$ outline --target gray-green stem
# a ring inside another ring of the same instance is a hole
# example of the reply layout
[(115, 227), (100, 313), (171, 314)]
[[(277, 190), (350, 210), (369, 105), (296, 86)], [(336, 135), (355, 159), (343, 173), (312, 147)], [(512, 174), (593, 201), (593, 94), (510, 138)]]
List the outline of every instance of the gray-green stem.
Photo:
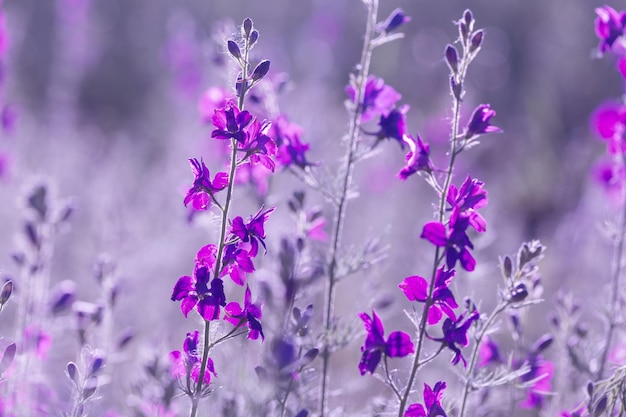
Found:
[(357, 79), (358, 87), (355, 95), (354, 108), (349, 128), (348, 143), (344, 169), (344, 176), (340, 195), (336, 202), (337, 206), (335, 214), (335, 219), (329, 256), (328, 277), (325, 298), (324, 323), (325, 336), (322, 357), (323, 362), (321, 380), (320, 405), (320, 417), (324, 417), (327, 403), (329, 361), (331, 356), (328, 337), (332, 324), (332, 312), (334, 304), (334, 295), (337, 278), (338, 251), (344, 222), (348, 193), (351, 183), (354, 164), (354, 155), (356, 151), (357, 139), (359, 133), (363, 99), (368, 76), (373, 48), (372, 42), (374, 29), (377, 22), (378, 0), (372, 0), (368, 5), (368, 12), (365, 36)]

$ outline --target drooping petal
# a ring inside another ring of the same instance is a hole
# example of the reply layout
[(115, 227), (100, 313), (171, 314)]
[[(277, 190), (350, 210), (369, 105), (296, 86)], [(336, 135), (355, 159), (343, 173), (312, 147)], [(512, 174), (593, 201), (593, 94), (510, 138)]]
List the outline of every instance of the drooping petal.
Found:
[(439, 222), (429, 222), (424, 225), (422, 233), (420, 237), (429, 241), (436, 246), (442, 247), (447, 245), (447, 239), (445, 226)]
[(423, 277), (417, 276), (408, 276), (399, 284), (399, 288), (402, 290), (409, 301), (416, 301), (425, 302), (427, 298), (428, 292), (428, 285), (427, 281)]
[(171, 298), (172, 301), (178, 301), (188, 296), (191, 291), (194, 291), (193, 279), (189, 276), (183, 276), (179, 278), (174, 287)]
[(399, 331), (395, 331), (390, 334), (385, 344), (385, 353), (390, 357), (403, 357), (409, 354), (414, 352), (414, 346), (409, 335), (404, 332)]
[(359, 364), (359, 370), (362, 376), (363, 375), (368, 372), (373, 374), (380, 361), (383, 353), (379, 350), (368, 351), (370, 350), (364, 350), (361, 357)]

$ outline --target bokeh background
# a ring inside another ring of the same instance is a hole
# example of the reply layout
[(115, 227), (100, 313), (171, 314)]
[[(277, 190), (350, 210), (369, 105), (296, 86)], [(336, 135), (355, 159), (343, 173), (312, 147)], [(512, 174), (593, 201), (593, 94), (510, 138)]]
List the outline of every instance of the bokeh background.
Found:
[[(104, 253), (117, 264), (121, 297), (115, 313), (116, 332), (131, 328), (136, 336), (127, 354), (111, 365), (113, 378), (105, 399), (122, 411), (127, 403), (123, 388), (141, 369), (141, 360), (151, 352), (165, 353), (179, 348), (186, 333), (200, 326), (196, 320), (185, 320), (169, 297), (177, 277), (191, 273), (196, 250), (216, 236), (215, 219), (206, 215), (190, 224), (182, 200), (192, 178), (186, 159), (201, 156), (217, 165), (219, 156), (210, 144), (210, 126), (203, 122), (198, 111), (198, 99), (209, 86), (231, 87), (235, 72), (228, 66), (223, 44), (246, 16), (252, 18), (261, 35), (254, 57), (272, 61), (271, 74), (288, 73), (289, 83), (279, 102), (280, 109), (304, 128), (303, 140), (311, 144), (310, 159), (336, 169), (347, 124), (344, 87), (359, 57), (366, 10), (358, 0), (176, 0), (3, 0), (8, 46), (3, 62), (2, 101), (14, 106), (19, 116), (13, 129), (0, 137), (0, 150), (7, 160), (0, 173), (0, 272), (5, 277), (18, 274), (10, 255), (20, 248), (25, 189), (42, 178), (53, 186), (59, 198), (71, 198), (75, 212), (68, 228), (56, 238), (50, 285), (69, 279), (77, 282), (77, 299), (96, 302), (100, 296), (92, 274), (93, 265)], [(556, 291), (566, 287), (583, 300), (591, 327), (602, 331), (592, 310), (605, 302), (611, 255), (604, 222), (613, 221), (616, 207), (590, 175), (604, 151), (588, 121), (597, 105), (622, 95), (622, 81), (611, 59), (596, 59), (593, 9), (605, 3), (578, 0), (528, 1), (384, 1), (381, 5), (381, 18), (399, 6), (413, 19), (402, 30), (406, 37), (376, 50), (371, 71), (403, 95), (401, 102), (409, 104), (408, 129), (431, 143), (435, 161), (443, 164), (452, 111), (443, 48), (458, 37), (454, 23), (468, 7), (486, 33), (483, 49), (469, 71), (463, 121), (479, 103), (489, 103), (498, 112), (493, 122), (505, 132), (484, 137), (480, 146), (462, 155), (454, 177), (459, 184), (469, 172), (485, 182), (489, 195), (488, 232), (477, 240), (478, 271), (456, 278), (457, 294), (470, 295), (486, 309), (493, 306), (499, 284), (498, 255), (515, 253), (523, 240), (540, 239), (549, 249), (542, 267), (546, 302), (530, 311), (529, 341), (549, 330), (548, 319)], [(403, 164), (404, 153), (388, 142), (377, 156), (359, 165), (355, 174), (361, 196), (349, 205), (344, 247), (356, 244), (375, 234), (389, 247), (387, 260), (372, 270), (346, 279), (340, 284), (337, 313), (357, 323), (356, 314), (391, 299), (392, 304), (381, 313), (389, 323), (411, 330), (402, 310), (410, 307), (396, 286), (406, 275), (427, 274), (433, 251), (418, 237), (423, 223), (432, 216), (433, 193), (415, 177), (403, 184), (394, 177)], [(295, 228), (285, 206), (293, 190), (306, 188), (286, 171), (274, 177), (266, 202), (278, 207), (268, 226), (268, 256), (256, 280), (272, 280), (272, 265), (280, 237)], [(336, 356), (336, 388), (348, 410), (357, 410), (359, 401), (381, 391), (381, 382), (358, 376), (357, 365), (361, 341), (359, 337)], [(79, 348), (69, 329), (49, 352), (49, 378), (65, 391), (62, 369)], [(235, 204), (235, 213), (245, 216), (256, 211), (256, 199), (243, 187)], [(9, 304), (0, 323), (3, 346), (15, 330), (16, 310)], [(261, 348), (245, 341), (235, 341), (252, 354), (237, 378), (250, 378)], [(328, 208), (321, 195), (308, 190), (307, 203)]]

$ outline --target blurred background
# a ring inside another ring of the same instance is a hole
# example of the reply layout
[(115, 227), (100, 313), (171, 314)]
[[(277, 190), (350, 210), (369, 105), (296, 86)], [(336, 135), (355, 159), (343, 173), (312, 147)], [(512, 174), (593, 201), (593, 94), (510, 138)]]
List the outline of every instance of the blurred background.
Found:
[[(231, 88), (236, 73), (229, 64), (224, 45), (245, 17), (251, 17), (261, 36), (253, 58), (271, 60), (270, 75), (287, 74), (289, 82), (279, 101), (280, 110), (304, 129), (303, 140), (311, 145), (309, 159), (336, 169), (347, 124), (344, 87), (359, 58), (366, 10), (359, 0), (176, 0), (3, 0), (5, 26), (1, 102), (11, 104), (18, 117), (0, 139), (0, 277), (18, 275), (11, 256), (23, 243), (24, 196), (31, 185), (45, 179), (59, 198), (69, 198), (74, 211), (68, 227), (56, 237), (50, 272), (50, 286), (67, 279), (77, 282), (76, 298), (96, 303), (101, 295), (93, 277), (93, 266), (104, 253), (117, 265), (120, 292), (114, 320), (116, 332), (132, 331), (136, 338), (115, 369), (121, 381), (129, 381), (141, 368), (140, 360), (150, 351), (164, 354), (180, 347), (187, 331), (199, 328), (199, 322), (182, 318), (178, 304), (168, 300), (177, 277), (191, 273), (196, 250), (216, 237), (215, 218), (206, 215), (190, 224), (182, 200), (193, 179), (186, 159), (202, 156), (217, 168), (220, 155), (210, 143), (211, 126), (203, 121), (198, 109), (199, 98), (211, 86)], [(624, 86), (611, 58), (597, 59), (593, 9), (605, 3), (580, 0), (526, 1), (381, 1), (381, 21), (397, 6), (413, 19), (400, 30), (406, 37), (376, 50), (371, 71), (402, 94), (402, 102), (411, 106), (407, 119), (410, 132), (431, 143), (434, 161), (444, 165), (452, 111), (443, 48), (458, 37), (454, 22), (469, 7), (486, 34), (483, 49), (469, 71), (463, 122), (478, 103), (490, 103), (498, 115), (491, 122), (504, 130), (502, 134), (485, 136), (480, 146), (462, 155), (454, 179), (459, 185), (468, 173), (485, 182), (490, 204), (483, 212), (489, 231), (476, 239), (477, 272), (457, 276), (454, 293), (480, 300), (485, 309), (493, 307), (499, 284), (498, 255), (515, 254), (521, 242), (538, 238), (549, 248), (542, 266), (545, 303), (532, 309), (529, 341), (549, 330), (548, 318), (556, 292), (564, 286), (583, 299), (590, 312), (607, 299), (602, 293), (610, 272), (611, 243), (607, 240), (605, 222), (614, 220), (615, 206), (590, 174), (605, 150), (590, 128), (589, 117), (600, 103), (619, 99)], [(339, 285), (337, 314), (352, 319), (361, 332), (356, 313), (389, 302), (393, 307), (381, 310), (386, 322), (408, 331), (411, 327), (401, 310), (410, 307), (396, 286), (406, 275), (427, 274), (433, 251), (419, 236), (422, 224), (433, 216), (433, 193), (416, 177), (403, 184), (394, 177), (404, 164), (404, 153), (394, 144), (385, 144), (379, 155), (357, 166), (355, 174), (361, 196), (350, 204), (345, 232), (345, 248), (375, 234), (390, 248), (387, 259), (366, 274), (354, 276)], [(295, 229), (285, 207), (292, 191), (306, 187), (286, 171), (275, 175), (265, 201), (278, 207), (268, 224), (268, 253), (256, 280), (270, 280), (280, 237)], [(381, 390), (380, 382), (358, 376), (357, 366), (361, 337), (336, 356), (336, 387), (347, 405)], [(71, 332), (49, 351), (51, 380), (61, 381), (64, 364), (79, 350)], [(245, 217), (258, 210), (254, 193), (243, 189), (237, 194), (234, 212)], [(106, 398), (114, 408), (125, 410), (124, 383), (115, 384)], [(17, 311), (8, 304), (0, 329), (6, 340), (13, 333)], [(329, 223), (333, 214), (319, 193), (308, 191), (307, 203), (327, 208)], [(253, 375), (254, 359), (250, 359), (244, 375)], [(257, 343), (237, 342), (258, 353)]]

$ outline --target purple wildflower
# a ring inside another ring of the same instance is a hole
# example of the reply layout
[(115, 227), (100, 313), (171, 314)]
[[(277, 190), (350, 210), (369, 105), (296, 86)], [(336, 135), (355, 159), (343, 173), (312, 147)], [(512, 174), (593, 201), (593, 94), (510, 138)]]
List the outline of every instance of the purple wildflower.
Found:
[(275, 141), (278, 148), (276, 158), (282, 165), (286, 167), (294, 165), (302, 169), (308, 166), (315, 165), (306, 159), (306, 152), (308, 152), (310, 146), (300, 141), (303, 130), (299, 125), (289, 122), (286, 116), (280, 115), (273, 120), (272, 129), (270, 134)]
[(591, 121), (592, 127), (602, 140), (606, 141), (608, 153), (612, 155), (620, 155), (625, 153), (624, 134), (626, 131), (626, 107), (620, 103), (612, 102), (608, 102), (597, 108), (591, 117)]
[(247, 279), (247, 273), (251, 273), (255, 271), (254, 264), (248, 251), (237, 247), (237, 244), (231, 244), (226, 246), (226, 249), (223, 258), (223, 270), (222, 268), (221, 276), (229, 275), (235, 284), (242, 286), (244, 285)]
[(489, 337), (485, 337), (482, 342), (480, 346), (478, 354), (479, 354), (480, 360), (478, 364), (479, 367), (484, 367), (492, 363), (501, 363), (502, 361), (499, 351), (498, 345)]
[(251, 293), (248, 285), (245, 292), (243, 309), (237, 302), (228, 303), (225, 308), (225, 315), (224, 319), (236, 326), (247, 323), (249, 329), (248, 338), (255, 340), (260, 336), (264, 341), (264, 336), (261, 323), (260, 322), (262, 315), (261, 307), (251, 302)]
[[(174, 377), (190, 377), (196, 384), (200, 376), (200, 372), (202, 357), (198, 349), (199, 333), (197, 330), (192, 333), (188, 333), (183, 344), (183, 354), (179, 351), (172, 351), (170, 354), (171, 365), (170, 372)], [(217, 377), (212, 359), (208, 357), (205, 373), (203, 379), (205, 385), (210, 383), (211, 377), (211, 373)]]
[(213, 123), (216, 128), (212, 131), (211, 136), (212, 138), (221, 139), (228, 139), (233, 138), (240, 143), (244, 143), (246, 139), (246, 133), (244, 129), (254, 120), (253, 116), (247, 111), (240, 111), (237, 106), (230, 102), (223, 108), (216, 109), (212, 119)]
[(193, 277), (185, 276), (180, 277), (174, 287), (171, 298), (172, 301), (181, 301), (181, 311), (186, 318), (191, 311), (195, 307), (200, 315), (206, 320), (214, 320), (219, 319), (220, 311), (220, 306), (226, 306), (226, 300), (224, 292), (223, 281), (219, 278), (215, 278), (210, 282), (210, 272), (208, 267), (203, 265), (196, 265), (194, 272)]
[(260, 122), (255, 118), (244, 131), (243, 140), (239, 140), (238, 150), (246, 153), (244, 160), (249, 157), (252, 165), (260, 164), (269, 170), (273, 172), (275, 168), (275, 162), (269, 157), (276, 154), (276, 146), (272, 139), (267, 135), (272, 123), (266, 121)]
[[(455, 274), (455, 270), (446, 270), (441, 266), (437, 271), (435, 279), (435, 284), (428, 315), (428, 325), (434, 325), (440, 321), (444, 312), (452, 321), (456, 320), (456, 316), (453, 310), (458, 307), (453, 295), (448, 286)], [(417, 276), (410, 276), (403, 280), (399, 287), (404, 293), (409, 301), (413, 301), (426, 302), (428, 294), (428, 282), (423, 277)]]
[(378, 30), (384, 33), (389, 33), (410, 21), (411, 19), (410, 17), (406, 16), (401, 8), (397, 8), (392, 11), (385, 21), (378, 25)]
[(434, 388), (431, 388), (428, 384), (424, 384), (424, 389), (423, 393), (425, 409), (421, 404), (411, 404), (405, 412), (404, 417), (447, 417), (447, 416), (441, 405), (441, 401), (443, 396), (443, 392), (446, 387), (446, 382), (440, 381), (435, 384)]
[(428, 173), (432, 172), (434, 168), (429, 158), (429, 145), (424, 143), (419, 135), (417, 135), (417, 140), (410, 135), (404, 135), (402, 141), (409, 146), (409, 151), (405, 157), (406, 165), (398, 174), (398, 178), (404, 181), (410, 176), (418, 172), (423, 171)]
[(500, 128), (490, 125), (490, 119), (496, 115), (495, 111), (490, 109), (490, 104), (480, 104), (474, 111), (467, 126), (466, 127), (464, 135), (465, 139), (470, 139), (481, 134), (503, 132)]
[(189, 160), (195, 179), (193, 185), (188, 191), (183, 203), (186, 207), (191, 201), (194, 210), (206, 210), (210, 207), (211, 201), (215, 193), (224, 189), (228, 184), (228, 174), (224, 172), (218, 172), (213, 181), (211, 181), (210, 172), (202, 160), (199, 162), (195, 158)]
[(241, 242), (249, 243), (250, 247), (249, 254), (250, 257), (256, 257), (258, 250), (258, 243), (260, 242), (264, 249), (266, 249), (265, 240), (265, 233), (264, 226), (270, 215), (275, 210), (275, 206), (263, 212), (262, 213), (263, 207), (261, 207), (255, 215), (251, 216), (248, 222), (244, 223), (242, 217), (238, 216), (233, 219), (231, 229), (231, 235), (239, 238)]
[(602, 54), (610, 50), (622, 55), (624, 51), (624, 43), (623, 36), (626, 29), (626, 12), (622, 11), (618, 12), (609, 5), (594, 9), (597, 15), (595, 22), (595, 30), (596, 34), (600, 40), (598, 47), (598, 51)]
[(441, 342), (455, 353), (451, 362), (454, 365), (458, 364), (459, 360), (463, 362), (464, 367), (468, 366), (463, 356), (461, 351), (457, 345), (466, 347), (469, 343), (467, 332), (474, 321), (478, 320), (480, 318), (478, 311), (474, 311), (470, 315), (464, 322), (465, 314), (462, 315), (455, 321), (448, 318), (444, 321), (442, 328), (443, 333), (443, 337), (439, 338), (435, 338), (428, 336), (431, 340)]
[[(390, 86), (384, 84), (384, 80), (371, 75), (366, 81), (365, 92), (361, 106), (361, 122), (366, 122), (371, 120), (380, 114), (388, 114), (394, 107), (397, 101), (401, 99), (401, 95)], [(344, 89), (352, 102), (356, 101), (357, 87), (351, 83)]]
[(382, 114), (379, 122), (380, 130), (376, 133), (377, 139), (376, 144), (385, 138), (389, 138), (397, 140), (402, 148), (404, 148), (404, 141), (403, 139), (406, 134), (406, 114), (409, 109), (409, 105), (404, 105), (399, 108), (395, 108), (387, 114)]
[[(554, 372), (554, 365), (551, 361), (546, 360), (540, 355), (531, 353), (527, 359), (530, 366), (530, 370), (519, 378), (524, 382), (535, 381), (532, 386), (528, 389), (526, 399), (519, 405), (524, 408), (541, 409), (545, 402), (545, 395), (552, 391), (551, 382)], [(521, 366), (522, 362), (517, 365)]]
[(386, 341), (384, 338), (384, 328), (381, 321), (374, 311), (372, 311), (372, 317), (365, 313), (360, 313), (359, 316), (364, 323), (365, 328), (367, 332), (367, 336), (364, 344), (361, 348), (362, 354), (359, 365), (360, 374), (363, 375), (367, 372), (374, 373), (381, 359), (383, 354), (389, 357), (403, 357), (414, 352), (414, 347), (409, 335), (403, 332), (397, 331), (390, 334)]

